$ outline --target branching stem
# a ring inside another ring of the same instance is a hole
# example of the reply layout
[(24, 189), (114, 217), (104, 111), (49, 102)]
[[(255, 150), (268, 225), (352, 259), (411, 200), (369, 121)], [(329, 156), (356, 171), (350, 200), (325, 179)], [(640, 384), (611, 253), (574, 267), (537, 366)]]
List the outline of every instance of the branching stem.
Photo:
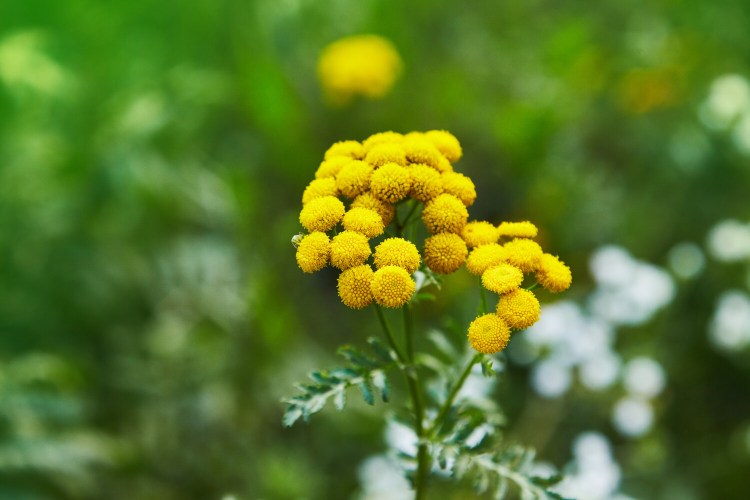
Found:
[(442, 425), (444, 419), (450, 410), (456, 397), (469, 375), (474, 365), (482, 359), (482, 353), (476, 353), (466, 366), (459, 378), (453, 387), (442, 407), (440, 409), (427, 435), (433, 435)]

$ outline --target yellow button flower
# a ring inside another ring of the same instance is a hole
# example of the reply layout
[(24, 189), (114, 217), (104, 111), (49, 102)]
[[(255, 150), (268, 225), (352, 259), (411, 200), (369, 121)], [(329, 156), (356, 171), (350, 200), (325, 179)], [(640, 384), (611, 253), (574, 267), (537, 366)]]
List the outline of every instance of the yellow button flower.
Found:
[(498, 233), (500, 237), (527, 238), (533, 238), (537, 236), (538, 230), (534, 224), (528, 221), (523, 221), (521, 222), (502, 222), (498, 227)]
[(347, 140), (334, 143), (324, 154), (324, 159), (328, 160), (335, 157), (345, 157), (359, 160), (363, 158), (365, 153), (363, 145), (360, 142), (352, 140)]
[(422, 219), (426, 227), (431, 234), (444, 233), (442, 232), (460, 233), (467, 222), (468, 218), (468, 212), (464, 204), (458, 198), (451, 194), (443, 193), (426, 204), (422, 214)]
[(345, 230), (334, 237), (331, 243), (330, 261), (333, 266), (343, 270), (363, 264), (371, 254), (371, 251), (367, 237), (357, 232)]
[(440, 233), (426, 239), (424, 249), (425, 263), (433, 272), (441, 274), (449, 274), (454, 272), (459, 269), (466, 259), (468, 252), (467, 246), (461, 237), (452, 233)]
[(417, 286), (407, 271), (400, 267), (396, 266), (385, 266), (375, 272), (371, 285), (371, 289), (375, 302), (382, 306), (393, 308), (398, 308), (408, 303)]
[(420, 261), (420, 256), (417, 247), (411, 242), (402, 238), (395, 237), (386, 239), (379, 244), (376, 248), (373, 256), (375, 265), (377, 269), (387, 266), (397, 266), (402, 268), (407, 271), (409, 275), (413, 274), (419, 267)]
[(362, 207), (355, 207), (347, 211), (343, 218), (342, 223), (345, 230), (357, 232), (362, 234), (369, 238), (373, 238), (383, 233), (384, 229), (384, 225), (381, 216), (375, 211), (371, 209)]
[(380, 98), (390, 90), (401, 71), (401, 58), (391, 42), (379, 36), (373, 35), (359, 35), (341, 39), (327, 46), (319, 58), (317, 72), (323, 89), (330, 101), (336, 104), (346, 104), (354, 95), (361, 95), (370, 98)]
[(523, 289), (516, 289), (508, 293), (502, 295), (497, 305), (497, 313), (511, 328), (520, 329), (528, 328), (539, 320), (540, 314), (540, 304), (536, 297), (531, 291)]
[(369, 189), (370, 181), (373, 171), (373, 167), (363, 161), (355, 160), (351, 160), (342, 168), (336, 177), (336, 181), (337, 189), (346, 197), (352, 199)]
[(464, 205), (468, 207), (473, 204), (477, 196), (474, 183), (469, 177), (457, 172), (443, 172), (442, 177), (443, 190), (446, 193), (452, 194), (461, 200)]
[(402, 144), (408, 162), (414, 164), (423, 164), (431, 167), (437, 170), (443, 162), (444, 158), (440, 152), (433, 144), (428, 141), (421, 135), (416, 136), (407, 135)]
[(315, 176), (316, 179), (325, 178), (334, 178), (340, 172), (342, 168), (352, 160), (351, 158), (343, 156), (335, 156), (328, 159), (324, 160), (320, 165), (316, 171)]
[(370, 136), (362, 143), (366, 154), (370, 152), (375, 146), (382, 144), (401, 144), (404, 136), (398, 132), (390, 131), (376, 133)]
[(343, 271), (338, 278), (338, 294), (344, 304), (349, 307), (355, 309), (361, 309), (371, 304), (373, 300), (371, 288), (371, 283), (375, 274), (369, 265), (359, 265)]
[(327, 265), (329, 259), (330, 249), (330, 241), (328, 237), (325, 233), (316, 231), (304, 236), (297, 247), (296, 258), (298, 265), (303, 272), (307, 273), (311, 273), (319, 271)]
[(508, 344), (510, 337), (510, 328), (495, 314), (485, 314), (472, 321), (468, 329), (468, 339), (471, 347), (480, 353), (487, 354), (494, 354), (504, 349)]
[(396, 143), (383, 143), (374, 145), (369, 151), (365, 157), (365, 161), (374, 167), (377, 168), (388, 163), (394, 163), (403, 166), (407, 164), (405, 152), (401, 145)]
[(299, 218), (301, 224), (310, 232), (318, 231), (325, 232), (336, 226), (343, 216), (345, 211), (344, 204), (337, 198), (333, 196), (323, 196), (310, 201), (302, 208)]
[(368, 191), (361, 194), (354, 199), (351, 205), (351, 208), (355, 208), (359, 207), (372, 209), (378, 213), (381, 217), (385, 226), (389, 226), (395, 215), (395, 208), (394, 206), (375, 197), (372, 193)]
[(506, 261), (527, 273), (534, 271), (537, 267), (542, 256), (543, 251), (537, 242), (529, 239), (522, 238), (512, 240), (503, 245), (507, 253)]
[(462, 155), (462, 149), (460, 144), (454, 135), (449, 132), (442, 130), (431, 130), (424, 134), (425, 138), (429, 141), (445, 156), (447, 160), (453, 163), (459, 160)]
[(496, 243), (498, 239), (498, 235), (497, 228), (492, 224), (486, 221), (471, 221), (463, 228), (462, 235), (467, 245), (471, 248)]
[(540, 258), (538, 267), (535, 274), (538, 282), (541, 286), (550, 291), (556, 293), (562, 292), (570, 287), (572, 280), (572, 274), (570, 268), (561, 261), (558, 257), (546, 253)]
[(316, 179), (310, 182), (303, 192), (302, 202), (303, 206), (313, 199), (325, 196), (336, 196), (337, 194), (336, 182), (334, 178), (319, 178), (321, 179)]
[(430, 166), (422, 164), (415, 164), (408, 167), (408, 170), (411, 177), (412, 183), (410, 194), (412, 198), (425, 203), (443, 193), (442, 180), (440, 173)]
[(470, 252), (466, 262), (466, 266), (470, 273), (479, 277), (488, 269), (504, 262), (507, 254), (504, 248), (500, 244), (493, 243), (491, 244), (483, 245), (475, 248)]
[(524, 276), (521, 270), (509, 264), (503, 263), (486, 270), (482, 275), (482, 283), (485, 288), (499, 294), (504, 294), (516, 289), (521, 285)]
[(370, 187), (372, 194), (384, 201), (391, 203), (395, 203), (407, 197), (411, 188), (411, 177), (409, 171), (405, 168), (394, 163), (387, 163), (378, 169), (373, 173), (371, 178)]

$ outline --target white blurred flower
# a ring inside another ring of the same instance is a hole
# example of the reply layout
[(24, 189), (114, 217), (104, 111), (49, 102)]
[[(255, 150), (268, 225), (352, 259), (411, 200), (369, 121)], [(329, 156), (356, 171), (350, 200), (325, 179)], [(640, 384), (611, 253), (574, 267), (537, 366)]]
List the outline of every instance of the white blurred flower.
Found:
[(582, 384), (586, 387), (592, 390), (602, 390), (607, 388), (614, 384), (618, 377), (621, 365), (621, 360), (619, 356), (613, 352), (608, 351), (598, 356), (593, 357), (587, 360), (581, 365), (579, 374)]
[(391, 419), (389, 419), (385, 431), (385, 440), (390, 448), (404, 454), (411, 456), (416, 456), (417, 450), (417, 436), (412, 428)]
[(744, 223), (737, 220), (729, 219), (721, 222), (716, 225), (709, 231), (707, 245), (709, 251), (714, 258), (720, 261), (727, 262), (734, 262), (746, 259), (750, 256), (750, 224)]
[(661, 365), (652, 359), (644, 357), (637, 357), (628, 362), (625, 368), (624, 383), (626, 389), (631, 395), (652, 398), (658, 395), (664, 388), (666, 381), (666, 375)]
[(618, 288), (627, 286), (631, 282), (633, 274), (635, 273), (638, 263), (631, 257), (627, 251), (619, 247), (609, 245), (600, 248), (590, 257), (590, 270), (596, 282), (601, 286)]
[(582, 328), (586, 320), (579, 306), (571, 301), (561, 301), (548, 305), (544, 305), (540, 320), (531, 327), (527, 329), (523, 336), (529, 343), (542, 346), (553, 346), (566, 339), (566, 338)]
[(701, 109), (701, 117), (705, 124), (712, 128), (727, 128), (746, 110), (750, 107), (750, 85), (745, 77), (734, 74), (720, 76), (712, 83), (709, 94)]
[(413, 498), (413, 492), (408, 481), (396, 463), (384, 455), (377, 455), (366, 459), (359, 469), (358, 475), (362, 486), (362, 491), (358, 498), (362, 500), (409, 500)]
[(750, 155), (750, 110), (746, 110), (744, 114), (737, 124), (732, 135), (735, 145), (740, 152), (746, 155)]
[(583, 500), (603, 500), (612, 498), (618, 488), (621, 477), (621, 472), (618, 465), (611, 456), (611, 447), (608, 440), (601, 434), (593, 432), (588, 432), (579, 436), (573, 444), (574, 461), (567, 466), (569, 470), (561, 483), (553, 489), (565, 497)]
[(614, 406), (612, 417), (615, 428), (622, 434), (629, 437), (640, 437), (649, 431), (652, 427), (654, 418), (653, 409), (649, 402), (637, 397), (628, 396), (619, 400)]
[(739, 350), (750, 344), (750, 299), (746, 293), (738, 290), (731, 290), (724, 293), (719, 299), (716, 310), (709, 323), (708, 329), (711, 341), (716, 347), (726, 350)]
[(667, 257), (670, 268), (678, 277), (687, 280), (695, 277), (701, 273), (705, 267), (705, 257), (700, 247), (696, 244), (688, 242), (684, 242), (676, 245), (670, 250)]
[(481, 364), (475, 364), (472, 369), (464, 384), (459, 391), (456, 397), (457, 402), (465, 399), (475, 401), (485, 399), (491, 394), (496, 382), (496, 378), (489, 378), (482, 375)]
[(570, 369), (564, 364), (555, 358), (549, 358), (537, 364), (533, 369), (531, 374), (533, 387), (536, 392), (543, 397), (552, 398), (557, 397), (565, 393), (571, 385), (571, 376)]

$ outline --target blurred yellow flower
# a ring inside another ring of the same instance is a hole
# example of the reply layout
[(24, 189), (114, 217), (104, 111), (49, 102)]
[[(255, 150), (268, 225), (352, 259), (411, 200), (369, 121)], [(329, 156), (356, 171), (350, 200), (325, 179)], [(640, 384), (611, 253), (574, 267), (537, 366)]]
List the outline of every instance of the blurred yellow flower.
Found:
[(302, 208), (299, 218), (300, 223), (310, 232), (317, 231), (326, 232), (336, 226), (343, 216), (345, 211), (344, 205), (339, 199), (334, 196), (323, 196), (311, 200)]
[(365, 161), (376, 168), (388, 163), (395, 163), (402, 166), (406, 166), (406, 155), (402, 145), (395, 143), (381, 143), (373, 146), (366, 155)]
[(452, 194), (461, 200), (464, 205), (468, 207), (473, 204), (477, 196), (474, 183), (469, 177), (457, 172), (443, 172), (442, 177), (443, 190), (446, 193)]
[(495, 243), (482, 245), (475, 248), (470, 252), (466, 262), (466, 266), (469, 272), (475, 275), (480, 276), (488, 269), (504, 262), (507, 254), (503, 246)]
[(499, 237), (528, 238), (533, 238), (537, 236), (538, 230), (534, 224), (528, 221), (524, 221), (520, 222), (503, 222), (497, 227)]
[(342, 105), (347, 103), (358, 94), (368, 98), (380, 98), (389, 92), (401, 71), (402, 61), (393, 44), (385, 38), (375, 35), (358, 35), (340, 39), (324, 48), (318, 61), (317, 73), (325, 94), (332, 103)]
[(315, 179), (308, 184), (303, 193), (302, 198), (302, 204), (305, 205), (313, 199), (325, 196), (336, 196), (337, 194), (336, 182), (334, 178), (322, 178), (320, 179)]
[(377, 245), (373, 256), (375, 265), (379, 269), (388, 266), (397, 266), (403, 268), (411, 275), (419, 268), (420, 260), (420, 256), (417, 247), (411, 242), (402, 238), (394, 237), (386, 239)]
[(334, 143), (324, 154), (324, 159), (328, 160), (335, 157), (345, 157), (353, 159), (362, 159), (365, 154), (364, 147), (360, 142), (352, 140), (347, 140)]
[(416, 284), (407, 271), (400, 267), (396, 266), (385, 266), (375, 272), (371, 284), (371, 288), (374, 300), (380, 305), (392, 308), (398, 308), (404, 305), (409, 301), (415, 290)]
[(326, 266), (329, 260), (330, 248), (330, 241), (327, 235), (322, 232), (312, 232), (302, 238), (297, 248), (296, 254), (296, 258), (298, 265), (303, 272), (310, 273), (317, 272)]
[(365, 264), (353, 267), (343, 271), (338, 278), (338, 294), (344, 304), (349, 307), (355, 309), (361, 309), (371, 304), (373, 299), (371, 289), (371, 284), (374, 274), (370, 266)]
[(512, 240), (503, 245), (507, 253), (506, 259), (509, 263), (527, 273), (536, 270), (540, 259), (542, 257), (543, 251), (539, 244), (532, 240), (522, 238)]
[(535, 295), (531, 291), (523, 289), (515, 289), (501, 296), (497, 306), (497, 313), (511, 328), (522, 329), (529, 327), (539, 320), (540, 314), (540, 305)]
[(493, 354), (503, 350), (506, 346), (510, 338), (510, 329), (497, 314), (485, 314), (472, 321), (468, 329), (468, 339), (472, 348), (481, 353), (486, 354)]
[(410, 163), (414, 163), (427, 165), (435, 169), (439, 169), (442, 162), (447, 161), (439, 150), (430, 142), (421, 136), (407, 136), (404, 140), (402, 144), (407, 159)]
[(379, 132), (371, 135), (362, 142), (365, 154), (369, 153), (375, 146), (383, 144), (401, 144), (405, 137), (400, 133), (392, 131), (386, 131), (384, 132)]
[(319, 179), (322, 178), (335, 178), (344, 166), (350, 162), (352, 158), (345, 156), (333, 156), (330, 158), (322, 161), (315, 173), (315, 178)]
[(461, 234), (467, 245), (471, 248), (496, 243), (498, 239), (498, 232), (496, 227), (492, 224), (486, 221), (471, 221), (465, 226)]
[(345, 230), (334, 237), (331, 243), (330, 261), (333, 266), (343, 270), (359, 265), (363, 264), (371, 254), (368, 238), (362, 234), (352, 231)]
[(465, 261), (468, 251), (466, 244), (460, 236), (452, 233), (440, 233), (426, 239), (424, 248), (425, 264), (433, 271), (440, 274), (449, 274), (458, 270)]
[(440, 130), (432, 130), (424, 133), (424, 137), (436, 147), (446, 158), (449, 162), (453, 163), (459, 160), (462, 156), (462, 149), (460, 144), (456, 137), (448, 131)]
[(563, 291), (570, 287), (572, 280), (572, 274), (570, 268), (561, 261), (558, 257), (545, 253), (540, 258), (538, 267), (535, 274), (540, 285), (551, 292), (558, 293)]

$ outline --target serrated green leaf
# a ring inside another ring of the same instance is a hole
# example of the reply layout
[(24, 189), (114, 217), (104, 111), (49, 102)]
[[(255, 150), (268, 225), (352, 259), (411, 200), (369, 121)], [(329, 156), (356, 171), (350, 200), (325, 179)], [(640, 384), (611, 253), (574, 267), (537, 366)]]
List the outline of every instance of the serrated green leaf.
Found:
[(374, 400), (373, 389), (371, 383), (369, 379), (366, 378), (358, 383), (358, 386), (365, 402), (370, 405), (374, 405)]
[(388, 363), (392, 362), (396, 359), (395, 354), (383, 341), (375, 337), (371, 337), (366, 340), (373, 350), (373, 351), (383, 362)]
[(331, 374), (336, 377), (343, 381), (348, 381), (360, 375), (354, 370), (350, 368), (335, 368), (330, 371)]
[(379, 364), (374, 360), (355, 347), (350, 345), (346, 345), (339, 348), (338, 353), (344, 357), (350, 362), (356, 366), (368, 369), (378, 368)]
[(286, 427), (291, 427), (302, 415), (302, 410), (298, 406), (290, 405), (286, 410), (283, 415), (283, 425)]
[(380, 391), (382, 400), (387, 403), (389, 401), (390, 393), (390, 384), (384, 373), (379, 370), (372, 372), (372, 382), (375, 388), (376, 388)]
[(336, 394), (334, 398), (334, 405), (338, 411), (342, 411), (344, 409), (346, 402), (346, 392), (344, 388), (341, 388)]

